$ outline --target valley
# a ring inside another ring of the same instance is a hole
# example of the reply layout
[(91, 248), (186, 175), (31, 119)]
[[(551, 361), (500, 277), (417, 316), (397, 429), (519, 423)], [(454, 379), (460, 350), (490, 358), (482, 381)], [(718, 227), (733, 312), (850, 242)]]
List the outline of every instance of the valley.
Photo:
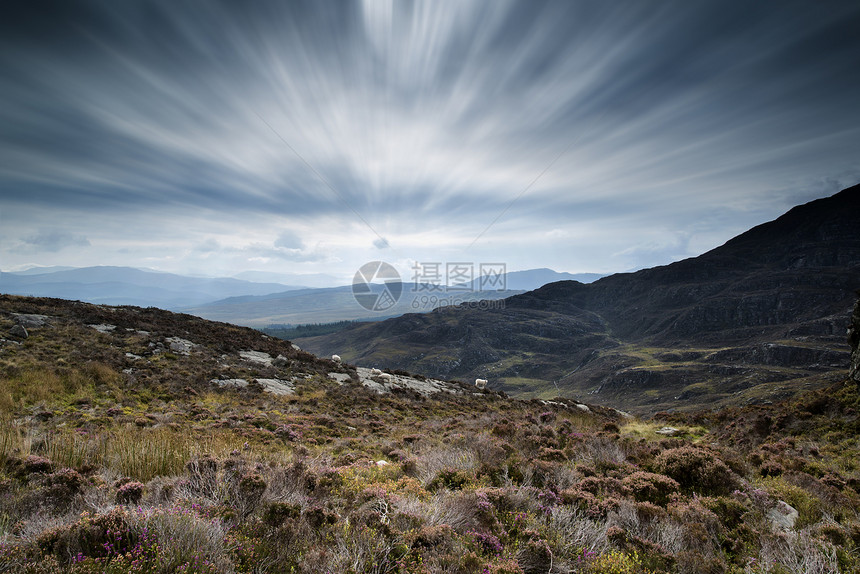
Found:
[(860, 187), (855, 186), (830, 197), (797, 207), (772, 222), (761, 225), (700, 256), (660, 267), (606, 277), (590, 284), (562, 280), (504, 300), (504, 308), (484, 311), (452, 307), (421, 315), (406, 315), (377, 323), (356, 325), (329, 335), (298, 339), (302, 346), (321, 354), (336, 352), (360, 364), (404, 369), (442, 378), (487, 378), (496, 389), (514, 394), (546, 398), (559, 394), (603, 403), (644, 413), (725, 404), (752, 404), (780, 399), (795, 391), (824, 385), (839, 377), (849, 360), (844, 345), (846, 323), (860, 280)]

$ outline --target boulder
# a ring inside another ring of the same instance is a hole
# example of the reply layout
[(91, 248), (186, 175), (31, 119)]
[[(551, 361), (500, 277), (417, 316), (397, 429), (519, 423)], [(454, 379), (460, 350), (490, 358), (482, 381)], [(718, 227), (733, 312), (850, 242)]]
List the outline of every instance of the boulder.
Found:
[(27, 329), (37, 328), (46, 326), (50, 326), (49, 320), (51, 319), (49, 316), (37, 314), (13, 314), (14, 319), (17, 324)]
[(798, 511), (786, 502), (780, 500), (775, 507), (770, 509), (767, 514), (773, 526), (777, 529), (782, 530), (787, 532), (793, 529), (799, 515)]
[(190, 355), (191, 350), (195, 347), (195, 344), (190, 341), (177, 337), (169, 337), (164, 340), (168, 343), (170, 351), (182, 355)]
[(26, 339), (29, 335), (26, 329), (21, 324), (16, 324), (9, 331), (11, 335), (19, 338)]
[(273, 362), (271, 355), (265, 352), (255, 351), (240, 351), (239, 354), (244, 361), (263, 365), (267, 366), (271, 366)]
[(248, 386), (249, 382), (244, 379), (233, 378), (231, 379), (214, 379), (209, 382), (215, 384), (221, 387), (236, 388), (244, 388)]

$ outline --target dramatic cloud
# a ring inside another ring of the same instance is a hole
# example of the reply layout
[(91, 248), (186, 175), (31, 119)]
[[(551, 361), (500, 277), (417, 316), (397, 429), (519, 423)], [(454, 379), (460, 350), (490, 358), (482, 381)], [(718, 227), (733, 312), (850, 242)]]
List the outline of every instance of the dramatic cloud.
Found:
[(860, 7), (856, 2), (624, 0), (613, 2), (416, 1), (315, 2), (75, 1), (21, 3), (5, 9), (0, 30), (0, 269), (23, 264), (129, 264), (182, 272), (233, 274), (246, 270), (323, 272), (349, 278), (362, 263), (386, 255), (405, 272), (411, 261), (505, 261), (510, 269), (549, 267), (570, 271), (616, 271), (662, 263), (703, 252), (791, 207), (860, 181), (860, 36)]

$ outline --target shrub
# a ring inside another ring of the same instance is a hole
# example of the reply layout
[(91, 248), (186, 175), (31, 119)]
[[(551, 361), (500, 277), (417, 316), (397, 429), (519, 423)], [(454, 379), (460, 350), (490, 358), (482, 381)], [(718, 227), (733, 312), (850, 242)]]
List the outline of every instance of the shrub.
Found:
[(476, 551), (477, 550), (482, 554), (489, 556), (500, 556), (504, 549), (502, 544), (498, 537), (488, 533), (470, 532)]
[(72, 493), (78, 493), (85, 483), (84, 477), (78, 472), (72, 469), (66, 468), (48, 476), (46, 480), (47, 485), (52, 486), (60, 486)]
[(296, 519), (300, 517), (301, 513), (301, 508), (295, 505), (283, 502), (272, 502), (266, 506), (262, 513), (262, 520), (270, 526), (276, 528), (282, 525), (288, 519)]
[(48, 459), (40, 456), (30, 455), (24, 459), (23, 463), (24, 471), (31, 474), (40, 473), (50, 473), (53, 467), (53, 463)]
[(645, 501), (660, 505), (665, 505), (669, 500), (672, 494), (676, 493), (680, 487), (679, 483), (675, 480), (665, 475), (641, 471), (636, 471), (622, 480), (622, 484), (633, 493), (636, 500), (641, 501)]
[(305, 510), (304, 515), (305, 520), (315, 529), (319, 529), (326, 525), (332, 525), (338, 523), (338, 515), (322, 506), (316, 505)]
[(588, 553), (598, 553), (609, 548), (606, 536), (606, 523), (602, 520), (594, 520), (589, 518), (580, 510), (568, 507), (554, 507), (546, 518), (546, 529), (548, 533), (552, 533), (570, 549), (581, 549), (584, 555)]
[(761, 476), (765, 477), (772, 476), (779, 476), (785, 472), (785, 468), (779, 462), (770, 460), (765, 460), (761, 465), (759, 471)]
[(41, 481), (43, 486), (34, 490), (26, 492), (22, 500), (23, 506), (43, 506), (51, 509), (55, 512), (66, 512), (70, 510), (76, 500), (76, 496), (82, 491), (85, 481), (82, 475), (73, 469), (64, 469), (46, 476)]
[(116, 491), (116, 500), (118, 504), (134, 504), (140, 501), (142, 497), (144, 486), (141, 482), (132, 481), (124, 484)]
[(106, 557), (116, 553), (124, 553), (130, 551), (136, 541), (129, 526), (127, 513), (122, 509), (117, 509), (105, 514), (92, 514), (84, 512), (77, 521), (71, 524), (47, 530), (37, 537), (36, 544), (42, 553), (54, 555), (59, 561), (66, 563), (76, 556)]
[(520, 567), (525, 574), (543, 574), (549, 571), (553, 560), (553, 554), (549, 545), (545, 540), (538, 538), (530, 538), (525, 545), (520, 548), (517, 554), (517, 561)]
[(466, 471), (448, 468), (439, 471), (435, 478), (427, 485), (427, 490), (434, 491), (444, 488), (451, 490), (459, 490), (469, 482), (472, 477)]
[(425, 526), (412, 535), (407, 537), (410, 547), (414, 549), (436, 549), (440, 550), (449, 549), (452, 547), (455, 534), (451, 526), (444, 524), (432, 526), (432, 525)]
[(267, 486), (265, 480), (258, 473), (250, 472), (243, 475), (239, 481), (237, 495), (237, 505), (243, 517), (250, 515), (257, 506)]
[(709, 450), (692, 446), (683, 446), (662, 451), (655, 460), (655, 465), (659, 472), (672, 478), (684, 488), (702, 494), (727, 494), (736, 488), (737, 479), (725, 463)]

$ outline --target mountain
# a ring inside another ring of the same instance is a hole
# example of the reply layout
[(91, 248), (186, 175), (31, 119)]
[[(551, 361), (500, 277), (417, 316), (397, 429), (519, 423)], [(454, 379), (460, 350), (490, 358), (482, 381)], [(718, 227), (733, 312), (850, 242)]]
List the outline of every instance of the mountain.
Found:
[(25, 269), (12, 271), (11, 272), (17, 275), (38, 275), (57, 272), (60, 271), (66, 271), (75, 269), (75, 267), (65, 266), (32, 266)]
[[(573, 274), (565, 272), (559, 272), (546, 268), (534, 269), (510, 272), (504, 273), (503, 280), (499, 283), (509, 290), (522, 290), (524, 291), (533, 290), (552, 282), (567, 280), (573, 280), (585, 283), (590, 283), (603, 277), (606, 275), (594, 273), (583, 273)], [(471, 284), (480, 286), (481, 279), (476, 279)]]
[[(390, 283), (388, 288), (399, 293), (396, 303), (382, 310), (367, 309), (356, 300), (352, 285), (323, 289), (302, 289), (259, 296), (239, 296), (183, 309), (187, 313), (212, 320), (259, 328), (277, 324), (293, 324), (325, 323), (348, 320), (378, 320), (411, 312), (427, 312), (438, 307), (464, 303), (477, 305), (479, 301), (502, 299), (521, 292), (513, 290), (499, 291), (485, 291), (466, 289), (448, 292), (434, 290), (432, 285), (408, 283)], [(386, 286), (373, 284), (373, 289), (378, 292)]]
[(318, 353), (337, 353), (350, 361), (405, 369), (440, 378), (486, 378), (497, 388), (527, 396), (567, 395), (648, 412), (728, 403), (767, 402), (801, 389), (832, 382), (849, 364), (844, 342), (846, 322), (860, 278), (860, 185), (831, 196), (796, 207), (774, 221), (759, 226), (698, 257), (655, 268), (605, 277), (590, 284), (564, 280), (506, 299), (493, 309), (446, 308), (422, 315), (411, 314), (377, 323), (357, 325), (330, 335), (298, 340), (302, 346)]
[[(485, 288), (478, 279), (451, 289), (446, 289), (437, 285), (408, 282), (392, 285), (401, 294), (395, 305), (382, 311), (364, 309), (355, 299), (352, 285), (317, 289), (299, 289), (278, 293), (232, 297), (195, 306), (189, 306), (181, 310), (204, 318), (259, 328), (277, 324), (297, 324), (325, 323), (349, 320), (380, 320), (413, 312), (427, 312), (436, 308), (486, 300), (497, 300), (540, 287), (550, 282), (565, 279), (576, 279), (587, 282), (603, 276), (589, 273), (578, 274), (562, 273), (544, 268), (505, 273), (503, 278), (492, 285), (503, 288), (499, 291)], [(257, 277), (257, 272), (252, 272), (242, 277)]]
[(119, 304), (162, 307), (168, 309), (175, 309), (205, 303), (235, 295), (262, 294), (285, 291), (294, 287), (277, 283), (257, 283), (230, 278), (198, 278), (126, 267), (98, 266), (96, 267), (74, 268), (35, 273), (31, 270), (21, 273), (0, 272), (0, 292), (10, 294), (41, 296), (78, 300), (102, 304)]
[(277, 283), (300, 286), (306, 288), (325, 288), (335, 286), (339, 283), (338, 278), (332, 275), (317, 273), (300, 273), (253, 271), (244, 271), (233, 276), (234, 278), (246, 281), (265, 283)]

